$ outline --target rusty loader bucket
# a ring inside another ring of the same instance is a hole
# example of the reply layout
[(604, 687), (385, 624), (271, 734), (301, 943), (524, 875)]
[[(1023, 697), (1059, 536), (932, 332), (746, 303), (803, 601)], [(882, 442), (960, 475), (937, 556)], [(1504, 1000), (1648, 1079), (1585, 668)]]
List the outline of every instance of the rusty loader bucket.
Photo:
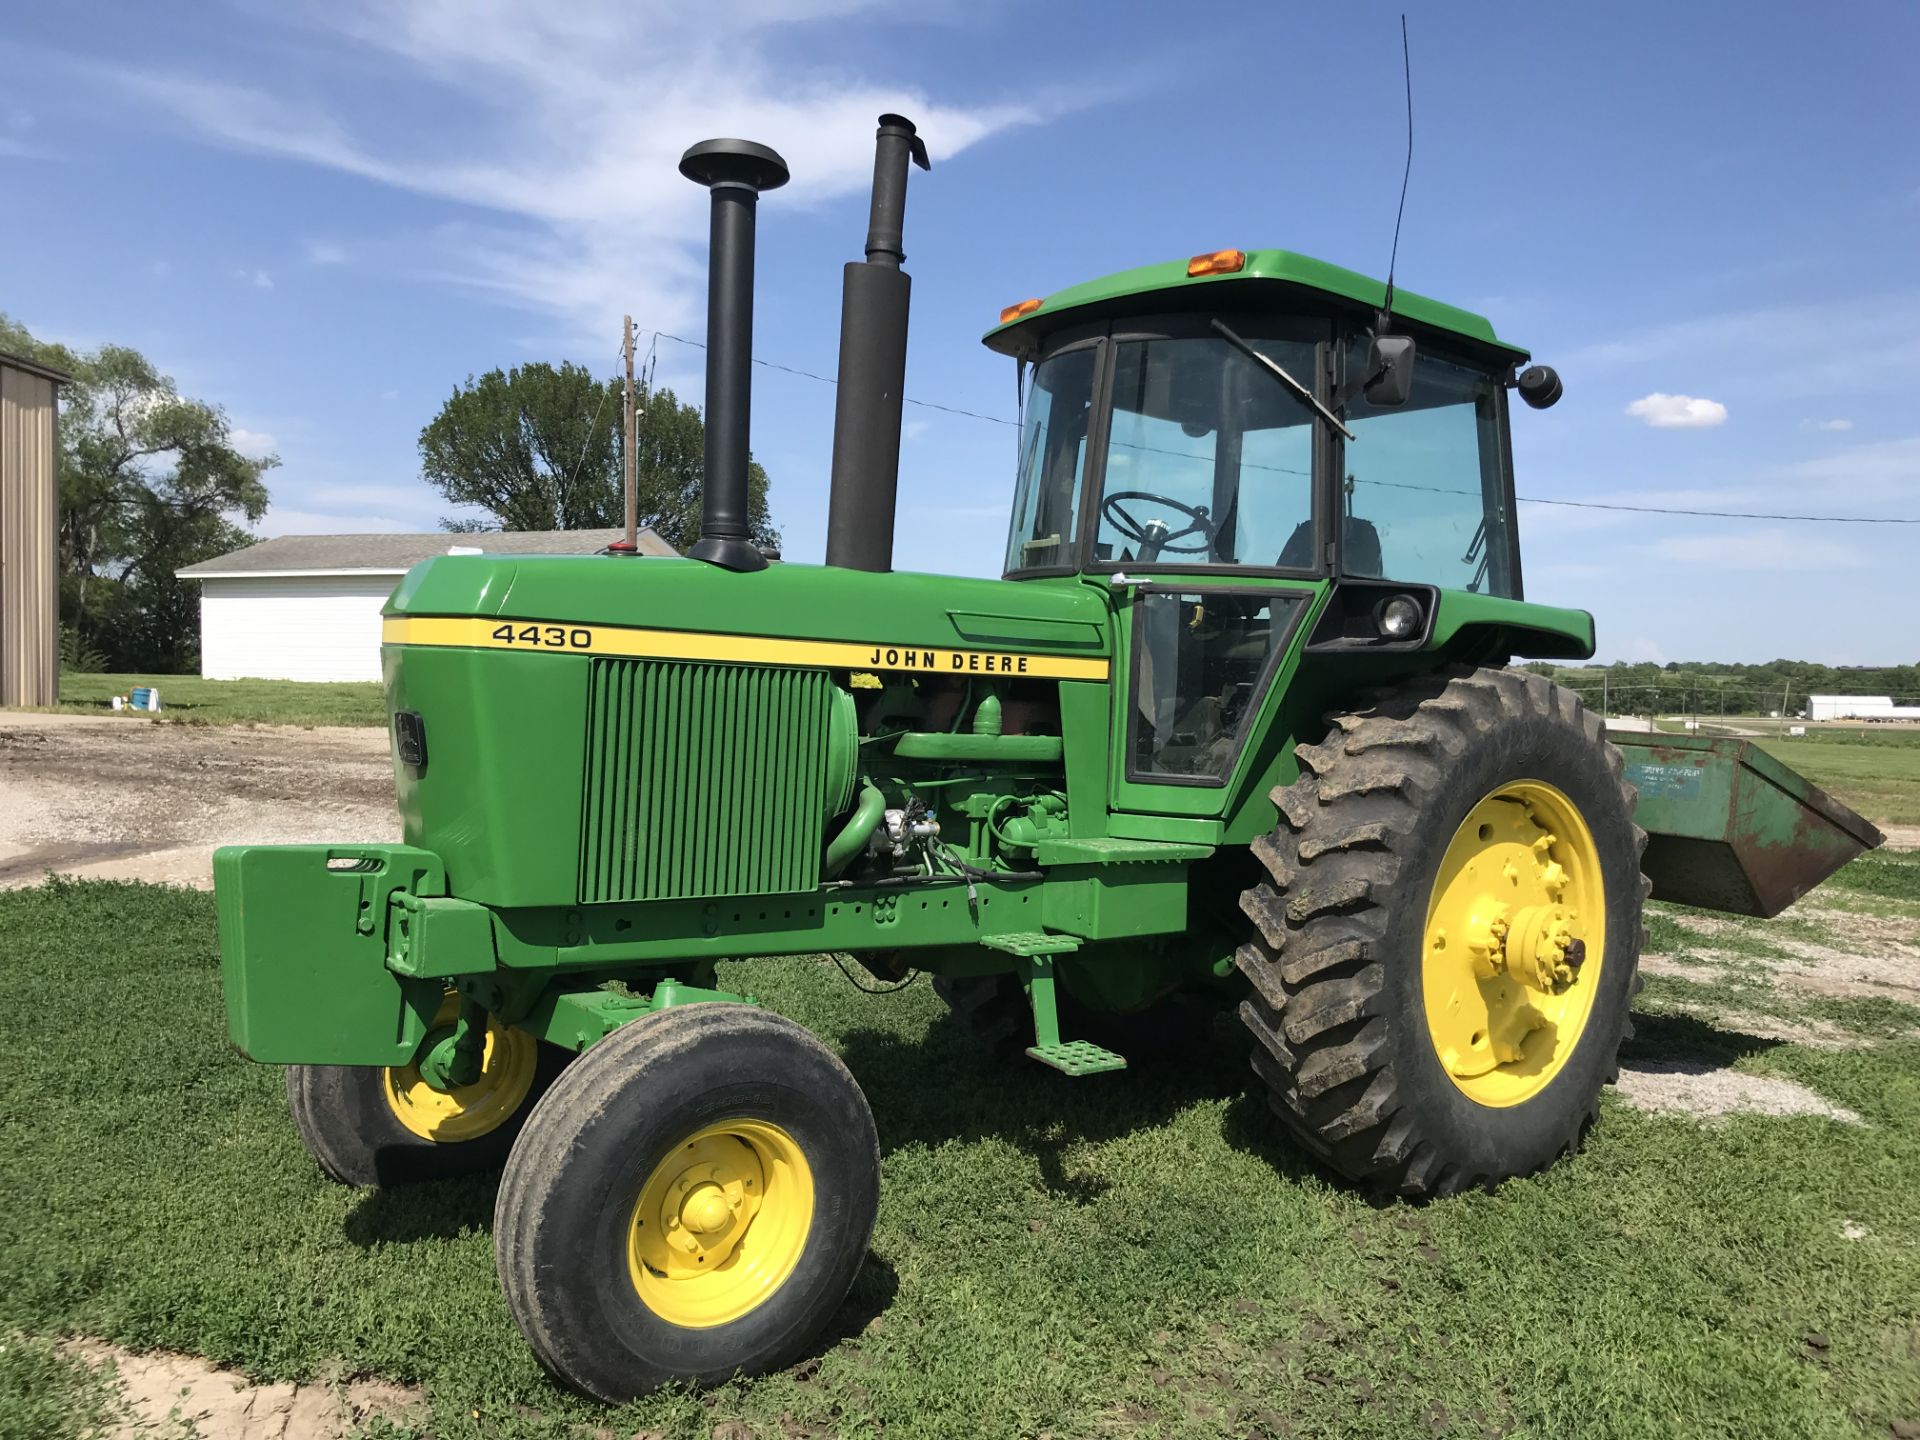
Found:
[(1879, 845), (1884, 837), (1875, 826), (1747, 739), (1610, 731), (1607, 738), (1622, 750), (1628, 779), (1638, 788), (1637, 821), (1650, 835), (1642, 866), (1652, 881), (1652, 898), (1737, 914), (1771, 918), (1858, 855)]

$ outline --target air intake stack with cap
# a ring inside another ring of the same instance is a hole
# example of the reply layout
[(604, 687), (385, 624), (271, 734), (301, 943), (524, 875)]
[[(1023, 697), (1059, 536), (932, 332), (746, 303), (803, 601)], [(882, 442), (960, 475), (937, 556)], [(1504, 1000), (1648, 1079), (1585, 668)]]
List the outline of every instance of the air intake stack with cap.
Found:
[(758, 195), (787, 183), (790, 173), (784, 160), (771, 148), (740, 139), (713, 139), (691, 146), (680, 160), (680, 173), (711, 190), (711, 203), (702, 534), (688, 555), (734, 571), (760, 571), (768, 561), (751, 540), (748, 490), (755, 232)]

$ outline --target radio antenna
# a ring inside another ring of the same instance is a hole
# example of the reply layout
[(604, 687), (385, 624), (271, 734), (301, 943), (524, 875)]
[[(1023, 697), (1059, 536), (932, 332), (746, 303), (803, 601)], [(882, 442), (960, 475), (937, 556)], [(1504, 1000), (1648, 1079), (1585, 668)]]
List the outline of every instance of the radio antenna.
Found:
[(1387, 276), (1381, 330), (1391, 318), (1394, 287), (1394, 273), (1397, 262), (1397, 248), (1405, 206), (1413, 152), (1413, 119), (1411, 89), (1410, 60), (1405, 12), (1401, 16), (1406, 102), (1407, 130), (1408, 134), (1406, 160)]

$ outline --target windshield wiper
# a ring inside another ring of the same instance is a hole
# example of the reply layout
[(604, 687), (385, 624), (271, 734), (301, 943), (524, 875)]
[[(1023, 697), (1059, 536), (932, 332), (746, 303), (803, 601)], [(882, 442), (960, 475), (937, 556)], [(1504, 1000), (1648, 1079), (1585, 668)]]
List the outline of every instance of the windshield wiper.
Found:
[(1211, 322), (1212, 327), (1245, 354), (1266, 368), (1301, 400), (1315, 411), (1348, 441), (1356, 438), (1334, 413), (1322, 404), (1311, 391), (1274, 360), (1259, 351), (1216, 317)]

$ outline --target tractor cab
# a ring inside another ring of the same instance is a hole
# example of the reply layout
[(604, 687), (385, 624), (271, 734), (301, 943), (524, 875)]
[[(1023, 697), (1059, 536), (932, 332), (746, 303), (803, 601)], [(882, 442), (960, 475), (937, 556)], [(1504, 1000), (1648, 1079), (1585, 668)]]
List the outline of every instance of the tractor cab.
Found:
[[(1381, 314), (1382, 284), (1284, 251), (1229, 252), (1134, 271), (1010, 308), (985, 343), (1016, 358), (1029, 378), (1005, 573), (1011, 579), (1056, 574), (1180, 573), (1307, 578), (1341, 575), (1520, 598), (1506, 396), (1527, 353), (1498, 339), (1484, 318), (1400, 291), (1391, 320)], [(1382, 360), (1382, 322), (1415, 332), (1407, 340)]]
[[(1224, 251), (1136, 270), (1010, 307), (985, 342), (1021, 365), (1024, 411), (1004, 575), (1012, 581), (1072, 577), (1110, 590), (1129, 681), (1116, 718), (1127, 733), (1115, 786), (1120, 806), (1232, 815), (1233, 792), (1263, 777), (1243, 768), (1243, 736), (1282, 663), (1299, 661), (1301, 627), (1315, 625), (1308, 648), (1349, 652), (1421, 648), (1439, 611), (1522, 598), (1506, 399), (1527, 353), (1498, 339), (1484, 318), (1402, 291), (1389, 301), (1383, 283), (1285, 251)], [(1217, 792), (1168, 792), (1168, 783)]]

